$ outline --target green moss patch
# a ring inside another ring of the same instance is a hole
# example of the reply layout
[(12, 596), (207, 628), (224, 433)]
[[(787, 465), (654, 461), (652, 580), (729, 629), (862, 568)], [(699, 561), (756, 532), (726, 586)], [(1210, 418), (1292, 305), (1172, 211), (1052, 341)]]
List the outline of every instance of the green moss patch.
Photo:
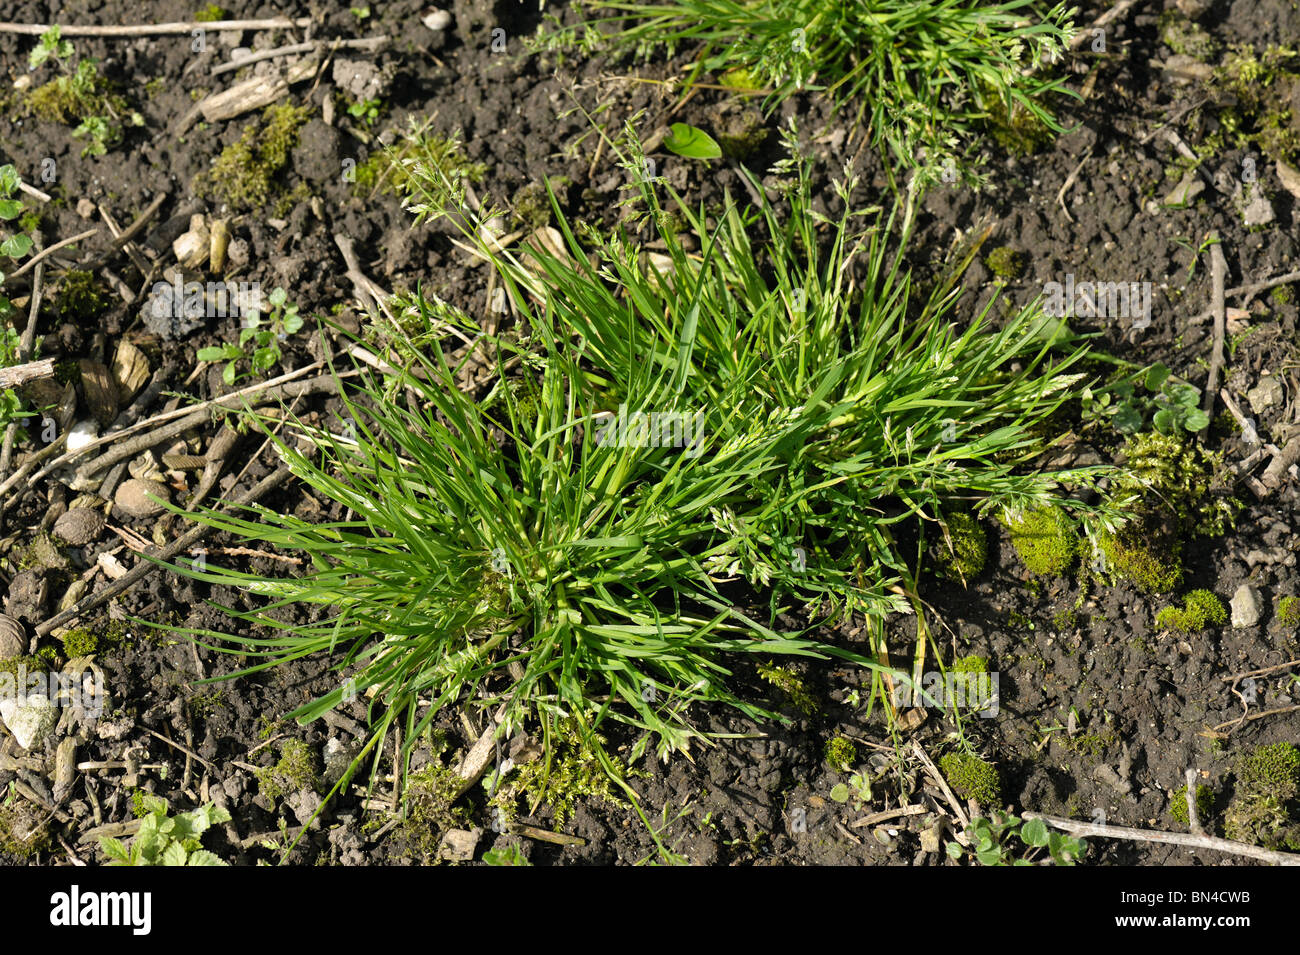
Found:
[(1038, 576), (1061, 576), (1070, 569), (1081, 549), (1081, 541), (1068, 517), (1058, 508), (1048, 506), (1005, 519), (1005, 523), (1013, 546), (1028, 570)]
[(978, 804), (991, 806), (1000, 804), (1000, 779), (996, 766), (970, 753), (948, 753), (940, 759), (939, 766), (949, 784), (959, 796), (974, 799)]
[(1156, 622), (1162, 629), (1179, 631), (1185, 633), (1194, 633), (1212, 626), (1220, 626), (1228, 621), (1228, 613), (1221, 600), (1211, 592), (1203, 589), (1190, 592), (1184, 599), (1182, 608), (1171, 606), (1163, 608), (1157, 615)]
[(237, 141), (225, 147), (214, 161), (210, 170), (196, 177), (195, 191), (223, 203), (236, 210), (251, 211), (262, 208), (280, 189), (281, 173), (288, 164), (291, 152), (298, 142), (299, 129), (309, 118), (310, 108), (283, 103), (267, 107), (260, 122), (247, 125)]

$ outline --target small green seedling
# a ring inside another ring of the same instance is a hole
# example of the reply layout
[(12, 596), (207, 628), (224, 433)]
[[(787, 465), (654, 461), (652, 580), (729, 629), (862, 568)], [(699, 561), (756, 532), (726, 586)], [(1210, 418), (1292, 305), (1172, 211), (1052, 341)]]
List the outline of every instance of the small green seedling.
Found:
[(142, 801), (147, 813), (129, 848), (115, 838), (101, 837), (101, 847), (115, 865), (134, 866), (225, 866), (229, 864), (201, 847), (200, 836), (213, 825), (229, 821), (231, 817), (227, 811), (212, 804), (207, 804), (173, 817), (168, 816), (168, 803), (163, 798), (145, 794)]
[(38, 45), (31, 53), (29, 59), (29, 68), (34, 71), (52, 57), (58, 60), (68, 59), (74, 52), (72, 42), (61, 38), (61, 27), (57, 24), (50, 27), (40, 38)]
[[(265, 322), (258, 309), (251, 309), (244, 315), (244, 323), (237, 345), (229, 343), (200, 349), (197, 355), (198, 360), (208, 362), (227, 361), (221, 378), (228, 385), (233, 385), (238, 378), (238, 363), (245, 359), (249, 360), (252, 373), (264, 374), (281, 361), (280, 343), (301, 329), (304, 320), (298, 313), (298, 306), (286, 304), (287, 294), (283, 288), (277, 287), (270, 294), (268, 300), (273, 309)], [(252, 352), (246, 351), (251, 342)]]
[(872, 792), (870, 777), (867, 772), (863, 771), (851, 775), (848, 783), (840, 783), (833, 787), (830, 793), (830, 798), (834, 801), (840, 803), (846, 803), (851, 796), (855, 797), (855, 801), (858, 808), (863, 804), (871, 802)]
[(74, 52), (73, 44), (61, 38), (61, 28), (56, 24), (43, 34), (37, 47), (30, 53), (29, 64), (32, 71), (51, 61), (57, 66), (60, 75), (30, 93), (30, 103), (33, 110), (41, 118), (70, 125), (76, 123), (73, 133), (74, 138), (89, 140), (82, 151), (82, 156), (102, 156), (122, 139), (122, 121), (134, 126), (144, 125), (143, 116), (130, 109), (122, 97), (107, 92), (107, 84), (99, 72), (97, 60), (92, 57), (82, 57), (73, 68), (69, 62)]
[(492, 849), (485, 852), (482, 859), (485, 864), (491, 866), (532, 866), (517, 845), (508, 845), (500, 849)]
[(1124, 434), (1135, 434), (1144, 430), (1148, 423), (1161, 434), (1174, 435), (1182, 432), (1193, 433), (1203, 430), (1209, 423), (1209, 417), (1200, 409), (1201, 391), (1193, 385), (1172, 379), (1170, 369), (1162, 363), (1156, 363), (1144, 372), (1141, 385), (1145, 393), (1140, 393), (1134, 381), (1126, 379), (1098, 392), (1085, 391), (1083, 400), (1084, 416), (1095, 419), (1109, 418), (1115, 429)]
[[(5, 224), (22, 216), (24, 205), (20, 198), (14, 198), (20, 186), (20, 176), (11, 164), (0, 165), (0, 288), (6, 279), (2, 266), (6, 259), (16, 260), (26, 255), (33, 247), (33, 239), (22, 231), (9, 231)], [(19, 337), (17, 332), (8, 325), (0, 328), (0, 367), (8, 367), (19, 362), (18, 345)], [(6, 389), (0, 393), (0, 427), (6, 426), (11, 422), (23, 416), (21, 399), (14, 389)], [(0, 321), (6, 320), (14, 308), (0, 289)]]
[(368, 127), (373, 126), (378, 119), (382, 104), (380, 100), (371, 98), (353, 103), (348, 107), (347, 114)]
[[(1046, 849), (1049, 859), (1057, 865), (1073, 866), (1086, 851), (1086, 842), (1050, 830), (1041, 819), (1022, 820), (1014, 815), (996, 814), (995, 819), (973, 817), (967, 832), (970, 844), (969, 849), (956, 842), (948, 842), (946, 851), (949, 857), (959, 861), (971, 851), (980, 864), (988, 866), (1022, 866), (1039, 864), (1040, 849)], [(1019, 855), (1007, 841), (1014, 835), (1027, 850), (1023, 856)]]
[(682, 123), (674, 123), (670, 128), (670, 134), (664, 139), (663, 146), (670, 151), (686, 158), (709, 159), (722, 157), (722, 150), (718, 143), (708, 134), (696, 127)]

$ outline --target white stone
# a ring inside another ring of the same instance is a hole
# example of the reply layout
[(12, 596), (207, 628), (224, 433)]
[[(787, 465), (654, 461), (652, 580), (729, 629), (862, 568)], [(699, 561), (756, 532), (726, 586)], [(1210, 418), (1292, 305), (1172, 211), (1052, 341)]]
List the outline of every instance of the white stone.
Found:
[(99, 436), (96, 424), (91, 420), (85, 420), (75, 423), (69, 432), (67, 440), (67, 448), (69, 452), (79, 451), (94, 442)]
[(452, 17), (450, 13), (441, 9), (435, 8), (422, 18), (422, 23), (431, 30), (436, 31), (442, 31), (447, 29), (452, 24)]
[(1242, 584), (1234, 594), (1230, 602), (1231, 610), (1231, 623), (1234, 628), (1243, 628), (1255, 626), (1258, 622), (1260, 617), (1260, 610), (1258, 593), (1251, 584)]
[(0, 700), (0, 718), (23, 749), (30, 750), (39, 745), (53, 733), (58, 721), (58, 710), (48, 698), (41, 694), (32, 694), (22, 699), (7, 698)]

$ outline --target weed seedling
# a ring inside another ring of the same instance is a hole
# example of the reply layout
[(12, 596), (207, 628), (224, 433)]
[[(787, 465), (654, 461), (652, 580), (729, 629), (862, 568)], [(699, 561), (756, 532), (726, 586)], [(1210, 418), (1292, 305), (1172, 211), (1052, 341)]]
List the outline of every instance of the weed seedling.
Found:
[[(988, 866), (1027, 865), (1041, 864), (1049, 860), (1056, 865), (1074, 866), (1086, 851), (1086, 842), (1051, 830), (1040, 819), (1022, 820), (1017, 816), (995, 813), (993, 818), (972, 817), (967, 833), (970, 849), (957, 842), (948, 842), (946, 852), (951, 859), (959, 861), (971, 852), (980, 864)], [(1048, 859), (1041, 862), (1035, 860), (1041, 849), (1046, 849)], [(1009, 841), (1013, 837), (1023, 846), (1017, 850)], [(1018, 853), (1027, 850), (1023, 856)]]
[(221, 378), (228, 385), (232, 385), (239, 379), (238, 366), (243, 361), (248, 361), (252, 375), (265, 375), (281, 361), (280, 343), (301, 329), (304, 321), (298, 313), (298, 305), (287, 304), (287, 294), (283, 288), (277, 287), (267, 296), (272, 312), (264, 320), (259, 309), (251, 309), (245, 313), (238, 343), (206, 347), (199, 350), (197, 356), (199, 361), (226, 361)]
[(145, 793), (141, 799), (146, 812), (140, 828), (128, 847), (116, 838), (101, 837), (100, 846), (110, 860), (110, 865), (133, 866), (225, 866), (229, 864), (201, 846), (201, 835), (214, 825), (230, 821), (231, 817), (227, 811), (210, 803), (176, 816), (169, 816), (168, 801)]
[(140, 127), (144, 121), (140, 114), (130, 109), (123, 97), (108, 92), (108, 85), (98, 71), (97, 61), (90, 57), (82, 57), (73, 68), (70, 62), (74, 52), (72, 43), (61, 38), (61, 28), (54, 24), (41, 37), (40, 42), (30, 55), (30, 67), (35, 69), (49, 62), (57, 65), (60, 75), (29, 93), (29, 104), (33, 112), (41, 118), (67, 125), (78, 124), (73, 132), (74, 137), (88, 139), (81, 156), (102, 156), (122, 139), (122, 123)]

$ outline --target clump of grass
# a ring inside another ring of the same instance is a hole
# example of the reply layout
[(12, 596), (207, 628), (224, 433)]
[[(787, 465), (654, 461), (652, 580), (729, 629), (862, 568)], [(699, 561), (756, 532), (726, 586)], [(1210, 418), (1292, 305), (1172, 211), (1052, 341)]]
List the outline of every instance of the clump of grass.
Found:
[(800, 89), (826, 89), (838, 105), (851, 107), (868, 124), (873, 144), (903, 165), (934, 164), (970, 146), (987, 118), (1022, 112), (1055, 132), (1062, 130), (1051, 112), (1051, 97), (1066, 90), (1063, 77), (1048, 76), (1043, 64), (1062, 55), (1072, 34), (1072, 12), (1062, 3), (1047, 9), (1035, 0), (935, 2), (931, 0), (886, 0), (870, 3), (835, 3), (830, 0), (762, 0), (741, 4), (726, 0), (671, 0), (667, 2), (596, 0), (588, 6), (599, 17), (592, 21), (613, 30), (607, 38), (615, 47), (644, 54), (683, 47), (700, 48), (689, 83), (705, 71), (744, 76), (745, 83), (767, 87), (769, 110)]
[(229, 205), (233, 210), (248, 211), (260, 209), (280, 190), (280, 175), (288, 163), (291, 150), (297, 145), (299, 128), (309, 119), (310, 107), (282, 103), (269, 106), (263, 112), (261, 122), (246, 125), (239, 139), (224, 148), (213, 162), (211, 169), (195, 178), (195, 191)]
[(1059, 507), (1050, 506), (1035, 509), (1018, 515), (1009, 515), (1004, 520), (1013, 546), (1028, 570), (1036, 576), (1061, 576), (1069, 570), (1080, 552), (1082, 543), (1071, 521)]
[(1201, 589), (1189, 592), (1184, 599), (1182, 608), (1171, 606), (1163, 608), (1156, 616), (1156, 623), (1163, 629), (1171, 629), (1186, 633), (1192, 633), (1205, 629), (1210, 626), (1220, 626), (1228, 620), (1227, 610), (1220, 599), (1210, 591)]
[(976, 800), (982, 806), (999, 805), (1001, 796), (1000, 779), (996, 766), (971, 753), (954, 752), (943, 755), (939, 762), (939, 766), (949, 784), (958, 795)]
[[(565, 249), (502, 250), (485, 238), (490, 203), (475, 217), (464, 212), (463, 183), (445, 169), (410, 162), (409, 204), (420, 218), (447, 217), (490, 263), (519, 316), (513, 334), (484, 335), (477, 321), (421, 294), (367, 346), (383, 353), (391, 371), (363, 368), (341, 398), (348, 423), (329, 430), (297, 423), (312, 447), (270, 436), (294, 476), (356, 516), (320, 526), (261, 506), (233, 516), (205, 508), (193, 516), (244, 541), (307, 553), (311, 572), (281, 579), (185, 562), (174, 571), (267, 598), (266, 608), (227, 611), (244, 625), (238, 634), (195, 633), (228, 651), (256, 655), (247, 673), (308, 655), (333, 653), (352, 678), (290, 714), (305, 722), (368, 690), (374, 733), (354, 763), (375, 752), (400, 718), (406, 754), (441, 708), (465, 700), (505, 707), (507, 726), (534, 719), (553, 732), (570, 719), (606, 772), (618, 776), (595, 731), (605, 720), (621, 721), (638, 734), (629, 762), (654, 745), (661, 757), (704, 738), (687, 711), (695, 702), (724, 703), (757, 720), (776, 717), (728, 687), (732, 655), (836, 657), (884, 672), (884, 614), (909, 607), (915, 579), (890, 530), (920, 513), (936, 521), (945, 501), (974, 498), (983, 507), (1045, 507), (1062, 483), (1088, 485), (1104, 468), (1037, 474), (1027, 467), (1044, 447), (1032, 428), (1070, 398), (1080, 378), (1068, 372), (1084, 348), (1044, 337), (1032, 307), (991, 328), (986, 315), (955, 325), (951, 284), (916, 302), (893, 245), (910, 234), (911, 210), (848, 212), (828, 224), (813, 212), (808, 165), (789, 162), (788, 220), (771, 203), (746, 211), (729, 199), (713, 225), (675, 196), (676, 212), (700, 253), (689, 252), (649, 183), (640, 183), (633, 221), (613, 234), (577, 233), (550, 197)], [(815, 618), (864, 612), (874, 655), (855, 653), (779, 627), (780, 611), (797, 601)], [(462, 390), (449, 355), (452, 331), (478, 338), (500, 378), (481, 402)], [(742, 577), (771, 596), (765, 619), (736, 609), (725, 585)], [(639, 255), (632, 230), (641, 224), (660, 241), (673, 268), (661, 272)], [(285, 624), (275, 610), (294, 603), (323, 608), (316, 621)], [(620, 152), (629, 169), (643, 170), (640, 154)], [(848, 285), (855, 263), (865, 277)]]

